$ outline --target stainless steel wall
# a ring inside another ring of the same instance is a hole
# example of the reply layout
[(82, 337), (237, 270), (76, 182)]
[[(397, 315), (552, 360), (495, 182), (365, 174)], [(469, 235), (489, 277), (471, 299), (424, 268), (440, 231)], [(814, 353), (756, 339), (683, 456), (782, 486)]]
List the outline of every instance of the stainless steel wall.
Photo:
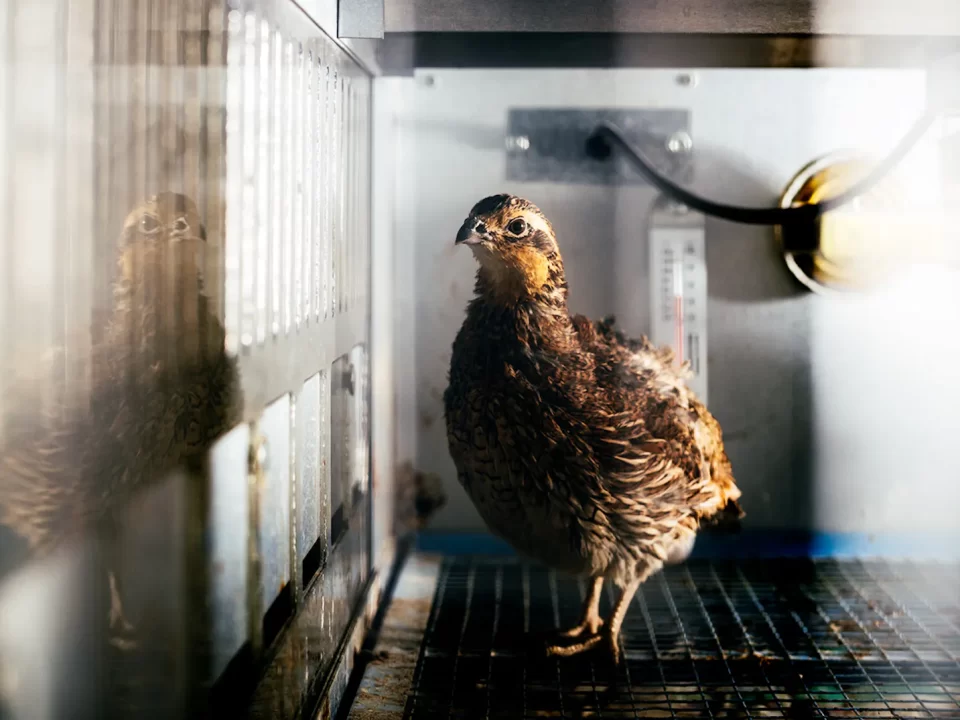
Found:
[[(8, 0), (0, 11), (0, 229), (0, 319), (4, 340), (0, 353), (0, 502), (3, 545), (0, 551), (0, 715), (15, 717), (100, 717), (112, 713), (165, 717), (252, 702), (253, 715), (288, 716), (323, 687), (370, 577), (370, 412), (371, 79), (369, 73), (292, 2), (241, 0)], [(113, 574), (128, 627), (111, 616), (109, 575)]]
[[(480, 530), (483, 524), (456, 482), (447, 450), (441, 401), (452, 343), (472, 291), (474, 263), (469, 253), (453, 249), (453, 235), (474, 201), (504, 190), (528, 197), (543, 209), (557, 230), (568, 273), (571, 309), (596, 317), (613, 312), (632, 334), (650, 331), (647, 228), (656, 193), (648, 187), (509, 181), (506, 174), (507, 119), (510, 108), (654, 108), (687, 110), (690, 114), (695, 188), (707, 196), (738, 204), (772, 205), (788, 181), (804, 164), (829, 151), (857, 148), (882, 157), (926, 108), (926, 79), (923, 70), (860, 69), (671, 71), (666, 70), (421, 70), (413, 77), (394, 80), (403, 87), (405, 107), (398, 111), (399, 145), (397, 246), (415, 254), (398, 275), (415, 296), (412, 326), (417, 405), (404, 419), (415, 426), (417, 467), (444, 475), (452, 499), (436, 520), (437, 529)], [(951, 454), (959, 422), (953, 409), (960, 398), (960, 373), (955, 362), (960, 304), (956, 271), (926, 268), (906, 273), (882, 292), (844, 298), (813, 296), (792, 279), (779, 256), (771, 230), (706, 220), (710, 407), (722, 423), (750, 527), (869, 534), (956, 533), (957, 471)], [(936, 128), (905, 162), (898, 179), (914, 207), (939, 208), (941, 162)]]

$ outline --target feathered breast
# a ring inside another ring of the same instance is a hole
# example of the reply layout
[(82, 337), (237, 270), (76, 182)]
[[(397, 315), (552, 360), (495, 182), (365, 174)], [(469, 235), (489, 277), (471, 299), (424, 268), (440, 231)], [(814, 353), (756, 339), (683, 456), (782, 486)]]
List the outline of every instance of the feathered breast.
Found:
[(446, 399), (452, 453), (460, 465), (476, 451), (471, 441), (477, 427), (491, 427), (523, 474), (551, 493), (559, 483), (576, 503), (602, 503), (609, 511), (611, 522), (632, 533), (640, 526), (652, 533), (666, 532), (684, 516), (706, 518), (720, 511), (739, 497), (723, 448), (718, 424), (686, 387), (682, 370), (672, 367), (672, 353), (654, 348), (646, 339), (630, 340), (614, 329), (611, 319), (594, 324), (586, 318), (511, 312), (475, 302), (454, 345), (450, 384)]

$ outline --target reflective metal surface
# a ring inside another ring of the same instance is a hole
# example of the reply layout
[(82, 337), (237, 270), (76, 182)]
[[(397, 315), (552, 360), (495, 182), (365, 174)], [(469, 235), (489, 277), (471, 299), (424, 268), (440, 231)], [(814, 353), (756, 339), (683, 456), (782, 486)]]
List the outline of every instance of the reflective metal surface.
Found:
[(297, 479), (296, 498), (297, 560), (300, 566), (301, 583), (308, 583), (325, 562), (329, 549), (328, 537), (330, 524), (329, 471), (328, 449), (329, 445), (329, 373), (325, 371), (313, 376), (305, 383), (298, 396), (296, 407), (296, 449)]
[[(270, 716), (293, 715), (321, 689), (369, 578), (369, 525), (362, 511), (336, 547), (328, 546), (331, 428), (357, 428), (369, 397), (330, 412), (332, 362), (369, 342), (370, 79), (341, 44), (329, 38), (295, 3), (245, 0), (8, 0), (0, 12), (0, 333), (0, 714), (5, 718), (202, 716), (249, 705), (263, 676), (311, 678), (303, 693)], [(358, 455), (347, 457), (346, 476), (366, 478), (368, 460)], [(279, 647), (309, 640), (312, 652), (273, 660)], [(369, 453), (367, 440), (350, 445)]]

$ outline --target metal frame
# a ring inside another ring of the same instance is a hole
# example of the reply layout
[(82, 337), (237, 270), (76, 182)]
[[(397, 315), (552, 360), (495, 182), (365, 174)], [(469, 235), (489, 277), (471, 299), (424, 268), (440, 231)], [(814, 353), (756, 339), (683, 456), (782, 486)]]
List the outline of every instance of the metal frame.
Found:
[(953, 36), (919, 37), (910, 35), (886, 36), (747, 34), (709, 34), (656, 32), (622, 33), (458, 31), (419, 32), (388, 32), (380, 48), (379, 62), (385, 74), (408, 75), (416, 68), (744, 68), (872, 67), (881, 68), (926, 67), (931, 61), (958, 52), (960, 38)]
[(937, 36), (960, 35), (960, 13), (950, 0), (920, 0), (905, 4), (899, 0), (873, 0), (869, 2), (850, 0), (687, 0), (681, 3), (639, 3), (628, 0), (613, 0), (600, 5), (569, 0), (492, 0), (480, 3), (467, 0), (395, 0), (386, 5), (386, 32), (526, 32), (755, 34), (796, 35), (804, 34), (841, 35)]

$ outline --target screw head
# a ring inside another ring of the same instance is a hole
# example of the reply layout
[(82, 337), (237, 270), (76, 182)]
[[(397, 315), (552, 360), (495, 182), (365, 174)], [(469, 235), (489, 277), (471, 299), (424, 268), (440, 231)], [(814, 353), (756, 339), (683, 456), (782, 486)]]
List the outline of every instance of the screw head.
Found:
[(679, 73), (676, 78), (676, 84), (682, 87), (696, 87), (698, 79), (695, 73)]
[(259, 468), (264, 471), (268, 469), (269, 465), (269, 455), (266, 438), (260, 437), (251, 444), (250, 451), (250, 463), (253, 469)]
[(516, 136), (511, 135), (506, 137), (506, 147), (508, 151), (517, 151), (526, 152), (530, 147), (530, 140), (528, 136), (524, 135)]
[(692, 138), (684, 131), (678, 131), (670, 136), (667, 141), (666, 146), (667, 150), (671, 153), (687, 153), (692, 149), (693, 143)]

